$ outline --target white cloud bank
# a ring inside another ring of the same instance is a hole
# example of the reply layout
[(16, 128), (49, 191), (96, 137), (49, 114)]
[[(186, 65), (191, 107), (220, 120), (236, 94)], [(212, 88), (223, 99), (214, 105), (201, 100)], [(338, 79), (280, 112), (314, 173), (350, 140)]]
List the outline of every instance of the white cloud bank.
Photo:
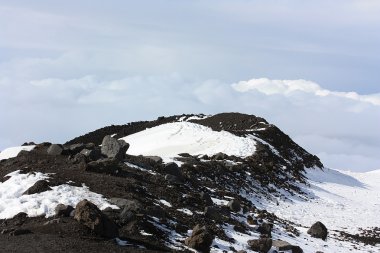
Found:
[(380, 146), (380, 134), (378, 130), (380, 117), (379, 94), (361, 95), (351, 92), (338, 92), (325, 89), (316, 83), (304, 80), (272, 80), (265, 78), (253, 79), (230, 84), (217, 80), (197, 80), (186, 78), (178, 74), (160, 76), (130, 76), (114, 80), (102, 78), (95, 75), (67, 79), (61, 78), (20, 78), (15, 75), (5, 76), (0, 82), (0, 113), (2, 117), (0, 128), (0, 142), (1, 148), (18, 145), (27, 140), (62, 142), (91, 130), (110, 124), (122, 124), (134, 120), (152, 119), (158, 116), (187, 113), (204, 113), (211, 114), (220, 112), (233, 111), (258, 115), (275, 124), (307, 150), (319, 156), (326, 166), (343, 169), (362, 170), (380, 169)]
[(255, 90), (264, 94), (269, 95), (280, 94), (286, 96), (290, 96), (296, 92), (310, 93), (314, 95), (323, 97), (328, 96), (333, 96), (345, 98), (370, 103), (374, 105), (380, 105), (380, 93), (376, 94), (368, 95), (360, 95), (355, 92), (342, 92), (332, 91), (325, 89), (321, 88), (317, 83), (310, 81), (300, 79), (298, 80), (271, 80), (267, 78), (261, 78), (257, 79), (253, 79), (246, 81), (241, 81), (237, 83), (232, 84), (232, 87), (236, 90), (242, 92), (246, 92), (251, 90)]

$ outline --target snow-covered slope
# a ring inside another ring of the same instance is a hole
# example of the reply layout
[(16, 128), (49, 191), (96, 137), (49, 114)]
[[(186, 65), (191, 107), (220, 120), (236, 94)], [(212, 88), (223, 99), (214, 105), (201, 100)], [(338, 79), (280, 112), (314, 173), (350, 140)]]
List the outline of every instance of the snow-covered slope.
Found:
[(121, 138), (131, 145), (127, 153), (134, 155), (155, 155), (160, 156), (167, 160), (181, 153), (188, 153), (192, 155), (212, 155), (221, 152), (230, 155), (244, 157), (254, 154), (256, 143), (254, 139), (249, 137), (239, 137), (228, 132), (224, 131), (214, 131), (210, 128), (197, 124), (189, 122), (175, 122), (161, 125)]
[(31, 145), (27, 146), (23, 146), (11, 147), (4, 150), (0, 152), (0, 160), (12, 158), (17, 156), (22, 150), (27, 151), (33, 150), (32, 149), (36, 146), (34, 145)]

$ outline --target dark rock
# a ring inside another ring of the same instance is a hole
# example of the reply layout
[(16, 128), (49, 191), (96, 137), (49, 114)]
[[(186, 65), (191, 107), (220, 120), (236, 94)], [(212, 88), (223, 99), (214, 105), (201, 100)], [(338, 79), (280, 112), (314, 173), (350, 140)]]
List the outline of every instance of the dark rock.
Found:
[(32, 231), (28, 229), (16, 229), (12, 231), (8, 234), (11, 236), (17, 236), (21, 235), (28, 234), (32, 233)]
[(105, 157), (114, 158), (119, 160), (123, 160), (130, 145), (123, 140), (118, 140), (114, 138), (109, 135), (108, 135), (103, 138), (101, 149), (101, 154), (107, 156)]
[(74, 218), (79, 222), (86, 226), (92, 230), (97, 234), (109, 238), (113, 238), (118, 237), (118, 229), (115, 223), (109, 219), (101, 212), (97, 206), (87, 200), (82, 200), (76, 205)]
[(154, 205), (155, 206), (150, 206), (146, 207), (146, 211), (145, 211), (147, 215), (156, 217), (160, 219), (162, 219), (166, 217), (166, 213), (164, 209), (162, 207)]
[(231, 211), (235, 212), (239, 212), (241, 210), (241, 206), (240, 201), (236, 200), (237, 199), (233, 199), (229, 201), (227, 205), (230, 209)]
[(261, 238), (263, 239), (248, 240), (248, 246), (253, 250), (262, 253), (267, 253), (270, 249), (272, 246), (272, 239), (266, 238)]
[(78, 143), (80, 144), (73, 144), (68, 147), (69, 151), (72, 155), (74, 155), (81, 152), (85, 147), (86, 146), (82, 143)]
[(195, 249), (203, 253), (207, 253), (210, 252), (210, 247), (214, 239), (214, 237), (211, 231), (207, 228), (205, 226), (201, 227), (200, 225), (196, 225), (193, 229), (192, 235), (185, 240), (185, 245), (186, 245), (191, 248)]
[(187, 233), (188, 229), (188, 227), (180, 223), (176, 223), (174, 227), (176, 232), (182, 234), (183, 234)]
[(219, 222), (223, 220), (223, 217), (222, 212), (220, 208), (215, 206), (207, 206), (204, 211), (204, 213), (205, 217), (216, 221)]
[(181, 180), (176, 176), (170, 174), (166, 174), (165, 176), (165, 180), (168, 181), (169, 184), (180, 184), (181, 182)]
[(202, 200), (207, 206), (211, 206), (213, 203), (211, 196), (206, 192), (202, 192), (201, 191), (200, 196)]
[(61, 155), (63, 151), (63, 149), (61, 145), (55, 144), (51, 144), (47, 150), (47, 153), (50, 155)]
[(181, 178), (182, 176), (181, 170), (180, 169), (176, 163), (172, 162), (171, 162), (167, 164), (166, 163), (163, 169), (163, 171), (164, 173), (172, 175), (178, 177), (176, 178)]
[(228, 155), (225, 154), (221, 152), (217, 153), (213, 156), (214, 161), (215, 160), (223, 160), (228, 158)]
[(89, 159), (93, 161), (95, 161), (101, 158), (101, 151), (98, 149), (86, 149), (88, 148), (84, 149), (79, 153), (82, 154)]
[(23, 193), (23, 195), (29, 195), (51, 190), (51, 189), (48, 182), (45, 180), (40, 180), (36, 182), (36, 183)]
[(328, 231), (325, 225), (322, 223), (318, 221), (311, 226), (307, 232), (309, 234), (313, 237), (318, 238), (325, 240), (326, 240), (328, 232)]
[(120, 168), (120, 166), (119, 161), (112, 158), (108, 158), (106, 159), (101, 159), (96, 161), (92, 161), (87, 164), (86, 165), (85, 170), (88, 171), (93, 172), (104, 173), (115, 174)]
[(75, 209), (71, 206), (70, 205), (58, 204), (55, 209), (55, 216), (60, 217), (62, 216), (66, 217), (70, 217), (71, 215), (74, 210)]
[(257, 231), (263, 235), (270, 237), (271, 237), (271, 233), (273, 226), (273, 224), (265, 223), (266, 222), (262, 223), (258, 228)]
[(144, 209), (143, 208), (143, 207), (139, 201), (133, 199), (115, 198), (110, 198), (109, 201), (110, 203), (118, 206), (119, 208), (128, 210), (129, 211), (139, 212)]
[(144, 157), (153, 161), (159, 164), (161, 164), (163, 161), (161, 157), (157, 156), (144, 156)]

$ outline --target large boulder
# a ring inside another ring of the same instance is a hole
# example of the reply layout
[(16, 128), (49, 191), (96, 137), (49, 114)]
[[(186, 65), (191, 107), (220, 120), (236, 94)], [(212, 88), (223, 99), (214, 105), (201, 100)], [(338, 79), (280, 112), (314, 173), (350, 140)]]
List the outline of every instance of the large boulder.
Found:
[(95, 161), (101, 158), (101, 154), (100, 150), (95, 148), (93, 149), (85, 149), (87, 148), (83, 149), (80, 153), (81, 154), (88, 158), (90, 160)]
[(328, 231), (325, 225), (322, 223), (318, 221), (311, 226), (307, 232), (309, 234), (313, 237), (323, 239), (321, 240), (326, 240), (328, 232)]
[(186, 245), (191, 248), (195, 249), (203, 253), (207, 253), (210, 252), (210, 247), (214, 239), (214, 237), (212, 233), (209, 229), (204, 226), (197, 225), (193, 228), (192, 235), (185, 240), (185, 245)]
[(281, 252), (286, 251), (291, 251), (293, 253), (301, 253), (304, 251), (298, 246), (296, 246), (289, 243), (285, 241), (281, 240), (273, 240), (272, 243), (272, 247), (273, 247), (277, 250)]
[(74, 218), (79, 222), (86, 226), (92, 230), (97, 234), (101, 236), (109, 238), (113, 238), (118, 237), (118, 229), (115, 223), (105, 216), (99, 209), (96, 205), (87, 200), (82, 200), (76, 205)]
[(119, 140), (114, 138), (109, 135), (108, 135), (103, 138), (101, 149), (101, 154), (107, 157), (111, 158), (115, 158), (119, 160), (123, 160), (130, 145), (123, 140)]
[(264, 238), (260, 239), (248, 240), (248, 246), (253, 250), (262, 253), (266, 253), (271, 249), (272, 245), (272, 239), (267, 238)]
[(48, 182), (45, 180), (39, 180), (32, 186), (23, 193), (23, 195), (29, 195), (44, 192), (50, 190), (52, 190), (51, 189)]
[(47, 150), (47, 153), (50, 155), (61, 155), (63, 151), (63, 147), (61, 145), (57, 144), (51, 144)]

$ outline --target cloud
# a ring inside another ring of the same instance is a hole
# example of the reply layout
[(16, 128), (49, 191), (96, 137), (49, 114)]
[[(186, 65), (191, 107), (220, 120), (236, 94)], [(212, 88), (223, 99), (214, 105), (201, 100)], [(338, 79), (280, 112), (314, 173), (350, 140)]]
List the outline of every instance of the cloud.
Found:
[(325, 89), (321, 88), (317, 83), (310, 81), (299, 79), (301, 80), (271, 80), (267, 78), (261, 78), (257, 79), (253, 79), (246, 81), (241, 81), (237, 83), (232, 84), (232, 87), (236, 90), (240, 92), (245, 92), (255, 90), (262, 93), (267, 95), (280, 94), (286, 96), (290, 96), (295, 93), (300, 92), (306, 93), (310, 93), (314, 95), (323, 97), (328, 96), (333, 96), (345, 98), (365, 102), (370, 103), (374, 105), (380, 105), (380, 93), (376, 94), (368, 95), (360, 95), (355, 92), (342, 92), (332, 91)]

